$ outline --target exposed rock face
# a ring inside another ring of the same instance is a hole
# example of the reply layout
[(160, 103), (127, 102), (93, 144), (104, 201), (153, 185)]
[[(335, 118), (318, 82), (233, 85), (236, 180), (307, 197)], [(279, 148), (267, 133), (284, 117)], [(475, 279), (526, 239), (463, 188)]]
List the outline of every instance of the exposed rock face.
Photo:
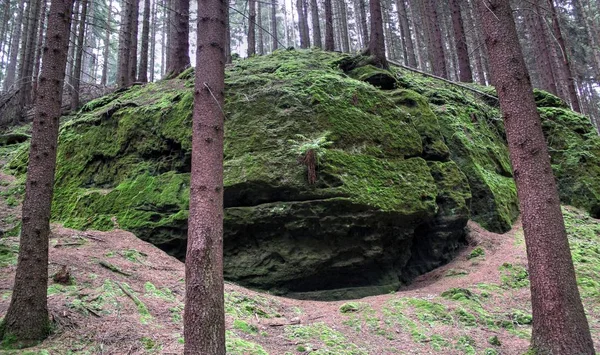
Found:
[[(225, 167), (225, 278), (243, 285), (297, 297), (329, 299), (358, 297), (395, 290), (403, 283), (450, 260), (464, 241), (464, 228), (470, 215), (492, 230), (506, 230), (518, 215), (516, 195), (498, 111), (467, 92), (404, 72), (394, 88), (395, 78), (368, 67), (356, 68), (347, 76), (338, 66), (344, 55), (317, 51), (279, 51), (274, 55), (239, 61), (227, 71)], [(191, 138), (192, 74), (186, 71), (177, 79), (136, 87), (88, 103), (76, 117), (68, 117), (61, 130), (53, 217), (68, 227), (110, 229), (117, 224), (180, 258), (185, 255), (187, 228)], [(25, 150), (11, 164), (16, 170), (25, 166)], [(309, 167), (317, 169), (315, 182), (307, 175)], [(580, 202), (592, 206), (598, 195)]]

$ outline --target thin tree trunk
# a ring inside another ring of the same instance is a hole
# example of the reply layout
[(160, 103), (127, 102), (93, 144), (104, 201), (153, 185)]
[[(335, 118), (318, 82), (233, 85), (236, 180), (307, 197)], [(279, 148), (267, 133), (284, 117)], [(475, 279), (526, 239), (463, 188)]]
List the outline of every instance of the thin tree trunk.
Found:
[(306, 21), (304, 8), (304, 4), (305, 0), (296, 0), (296, 8), (298, 15), (298, 26), (300, 37), (300, 48), (309, 48), (310, 46), (309, 35), (306, 30), (307, 30), (307, 26), (305, 26)]
[(129, 83), (131, 84), (135, 82), (137, 78), (137, 70), (138, 48), (138, 40), (139, 18), (139, 0), (133, 0), (132, 5), (132, 21), (130, 24), (130, 31), (131, 37), (130, 41), (129, 56), (128, 65)]
[(186, 291), (186, 299), (184, 311), (184, 355), (208, 354), (213, 355), (225, 355), (224, 285), (223, 276), (223, 147), (224, 117), (222, 109), (224, 105), (224, 57), (226, 41), (226, 24), (227, 2), (219, 0), (205, 0), (199, 8), (198, 19), (198, 50), (196, 60), (194, 108), (193, 114), (192, 163), (190, 182), (190, 195), (188, 229), (188, 238), (185, 269)]
[(346, 4), (345, 0), (337, 0), (340, 11), (340, 26), (341, 30), (340, 34), (341, 38), (341, 47), (342, 51), (346, 53), (350, 52), (349, 40), (348, 33), (348, 28), (347, 13)]
[(121, 27), (119, 35), (119, 55), (117, 81), (118, 87), (122, 88), (127, 87), (131, 84), (129, 72), (130, 67), (129, 62), (130, 57), (129, 52), (131, 44), (131, 24), (133, 21), (133, 7), (131, 2), (138, 0), (123, 0), (124, 15), (121, 18)]
[(10, 5), (10, 0), (3, 0), (3, 7), (2, 5), (3, 13), (3, 17), (1, 22), (0, 23), (0, 52), (4, 47), (4, 41), (9, 37), (6, 34), (8, 30), (9, 25), (9, 21), (10, 15), (9, 17)]
[(33, 73), (34, 59), (36, 51), (37, 35), (37, 31), (39, 24), (41, 6), (41, 0), (33, 0), (29, 2), (30, 6), (28, 13), (27, 30), (25, 40), (26, 40), (25, 45), (24, 55), (22, 58), (22, 69), (20, 73), (21, 82), (20, 84), (21, 92), (20, 91), (22, 107), (30, 106), (32, 100), (31, 96), (32, 88)]
[(190, 66), (189, 47), (189, 0), (174, 0), (173, 3), (175, 7), (173, 12), (174, 26), (172, 34), (171, 45), (169, 48), (169, 64), (167, 67), (167, 73), (166, 75), (171, 77), (181, 73)]
[(458, 57), (459, 69), (459, 80), (462, 82), (472, 82), (473, 80), (469, 57), (467, 46), (467, 42), (464, 30), (460, 7), (459, 0), (450, 0), (450, 6), (452, 14), (452, 20), (455, 43), (455, 49)]
[(371, 23), (370, 36), (370, 40), (368, 49), (368, 53), (373, 59), (374, 64), (382, 68), (388, 68), (388, 65), (385, 54), (385, 45), (381, 9), (380, 0), (369, 0), (370, 7)]
[(369, 32), (367, 20), (366, 9), (367, 6), (365, 0), (358, 0), (359, 3), (358, 8), (359, 6), (360, 16), (360, 25), (363, 42), (365, 47), (368, 46), (369, 40)]
[(110, 38), (112, 31), (112, 0), (109, 0), (108, 11), (107, 9), (106, 31), (104, 41), (104, 52), (103, 54), (104, 60), (101, 79), (101, 85), (106, 87), (108, 80), (108, 73), (110, 53)]
[(256, 54), (255, 31), (256, 13), (255, 4), (255, 0), (248, 0), (249, 12), (249, 19), (247, 39), (248, 39), (248, 46), (247, 53), (248, 57), (254, 56)]
[(141, 48), (140, 57), (140, 63), (139, 70), (138, 81), (144, 83), (148, 82), (148, 61), (149, 45), (150, 23), (150, 0), (144, 0), (144, 8), (142, 28)]
[(332, 0), (324, 0), (325, 18), (325, 51), (334, 51), (335, 47), (334, 41), (333, 20)]
[(230, 17), (230, 12), (229, 7), (227, 7), (225, 17), (226, 15), (226, 32), (225, 53), (225, 62), (228, 64), (232, 63), (231, 42), (231, 38)]
[(79, 18), (79, 26), (77, 38), (77, 44), (72, 84), (71, 106), (71, 110), (76, 110), (79, 105), (79, 94), (81, 77), (82, 67), (82, 60), (84, 49), (85, 31), (87, 16), (88, 0), (81, 0), (81, 14)]
[(490, 58), (492, 81), (496, 86), (501, 110), (503, 114), (510, 155), (521, 211), (528, 259), (533, 316), (532, 347), (535, 354), (595, 354), (589, 328), (579, 294), (572, 260), (564, 224), (557, 187), (552, 171), (547, 147), (529, 78), (518, 39), (510, 5), (508, 0), (479, 1), (479, 13), (482, 21)]
[(439, 19), (435, 3), (431, 0), (425, 0), (424, 4), (426, 5), (425, 12), (429, 36), (428, 45), (433, 74), (448, 79), (448, 74), (446, 68), (446, 61), (440, 27), (439, 23)]
[(258, 54), (260, 55), (264, 55), (265, 51), (264, 50), (264, 45), (262, 15), (262, 1), (260, 0), (257, 3), (257, 13), (258, 41)]
[(11, 54), (10, 55), (6, 72), (6, 76), (3, 84), (3, 88), (6, 92), (14, 85), (16, 76), (17, 68), (18, 55), (19, 51), (19, 46), (21, 42), (21, 33), (25, 1), (21, 0), (18, 6), (17, 16), (13, 25), (15, 29), (12, 38), (11, 48), (10, 50)]
[(22, 224), (19, 254), (12, 296), (8, 310), (0, 328), (3, 333), (1, 338), (26, 345), (34, 345), (49, 335), (50, 325), (47, 303), (49, 224), (55, 174), (59, 119), (61, 115), (61, 104), (71, 18), (72, 0), (52, 0), (50, 8), (46, 45), (49, 50), (44, 50), (38, 95), (36, 101), (26, 184), (26, 189), (22, 212)]
[(278, 47), (278, 40), (277, 19), (277, 0), (272, 0), (271, 13), (271, 24), (272, 46), (272, 51), (275, 51)]
[(155, 66), (156, 44), (157, 20), (157, 9), (156, 0), (152, 1), (151, 18), (150, 22), (151, 26), (150, 43), (150, 48), (149, 79), (150, 82), (154, 82)]
[(531, 5), (526, 18), (529, 24), (530, 30), (533, 35), (533, 41), (534, 51), (536, 54), (537, 71), (541, 79), (542, 89), (554, 94), (557, 95), (557, 89), (553, 71), (552, 68), (552, 59), (550, 55), (550, 49), (546, 34), (545, 23), (540, 11), (539, 0), (535, 0)]
[(173, 1), (167, 0), (163, 0), (163, 22), (162, 35), (161, 68), (161, 77), (164, 78), (165, 76), (166, 70), (169, 66), (169, 58), (168, 54), (170, 51), (171, 25), (171, 16), (170, 3)]
[(552, 16), (552, 20), (554, 36), (561, 50), (559, 54), (560, 55), (559, 62), (561, 65), (560, 69), (562, 70), (563, 74), (567, 79), (567, 89), (572, 108), (575, 112), (581, 112), (581, 108), (579, 104), (574, 78), (572, 74), (571, 65), (567, 52), (564, 38), (563, 38), (559, 23), (558, 16), (552, 0), (547, 0), (548, 7), (550, 10)]
[(409, 66), (414, 68), (417, 67), (417, 62), (413, 43), (409, 24), (408, 19), (408, 15), (406, 7), (405, 0), (396, 0), (398, 14), (401, 34), (402, 38), (405, 63)]
[(323, 48), (321, 37), (321, 34), (319, 14), (317, 2), (317, 0), (311, 0), (311, 14), (313, 33), (313, 45), (318, 48)]

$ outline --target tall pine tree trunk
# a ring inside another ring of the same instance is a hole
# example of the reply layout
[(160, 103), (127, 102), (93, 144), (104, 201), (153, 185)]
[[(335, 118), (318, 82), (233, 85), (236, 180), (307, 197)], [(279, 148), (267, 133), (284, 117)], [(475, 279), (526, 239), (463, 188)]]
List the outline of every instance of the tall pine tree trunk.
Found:
[(13, 24), (14, 29), (12, 39), (8, 64), (6, 72), (6, 76), (3, 84), (3, 88), (5, 91), (10, 89), (14, 85), (17, 71), (17, 63), (18, 59), (19, 47), (21, 41), (22, 25), (25, 2), (24, 0), (21, 0), (18, 5), (17, 16)]
[(398, 14), (401, 34), (402, 38), (405, 63), (409, 66), (414, 68), (417, 67), (417, 62), (413, 43), (408, 19), (408, 15), (406, 7), (405, 0), (396, 0)]
[(132, 21), (130, 24), (130, 31), (131, 37), (130, 41), (129, 56), (128, 64), (129, 82), (131, 84), (135, 82), (137, 78), (137, 71), (138, 49), (138, 40), (139, 18), (139, 0), (132, 0)]
[(169, 58), (166, 71), (166, 75), (171, 77), (179, 74), (189, 67), (190, 67), (189, 44), (189, 0), (173, 0), (172, 3), (174, 7), (173, 16), (174, 25), (171, 34), (170, 46), (168, 46), (169, 52), (167, 55)]
[(144, 0), (144, 9), (142, 27), (141, 47), (140, 56), (140, 63), (139, 70), (138, 81), (144, 83), (148, 82), (148, 64), (149, 48), (150, 26), (150, 20), (151, 8), (150, 0)]
[(123, 4), (124, 10), (123, 15), (121, 18), (121, 28), (119, 34), (118, 62), (117, 83), (118, 87), (122, 88), (127, 87), (131, 84), (130, 80), (129, 69), (130, 69), (129, 62), (130, 57), (129, 52), (131, 44), (131, 24), (133, 21), (133, 9), (132, 2), (136, 1), (138, 0), (123, 0)]
[(387, 68), (388, 64), (386, 58), (382, 16), (380, 0), (369, 0), (370, 7), (371, 25), (369, 46), (367, 52), (372, 58), (372, 63), (382, 68)]
[(433, 74), (444, 78), (448, 78), (446, 66), (446, 60), (444, 50), (444, 46), (442, 38), (437, 9), (434, 0), (424, 0), (424, 17), (427, 22), (428, 34), (428, 46)]
[(530, 4), (526, 17), (527, 24), (533, 36), (533, 47), (536, 54), (535, 58), (536, 60), (537, 73), (539, 74), (541, 82), (541, 88), (557, 96), (557, 89), (553, 71), (552, 68), (552, 59), (548, 41), (547, 39), (545, 22), (541, 13), (540, 14), (539, 0), (534, 0), (534, 2)]
[(320, 21), (319, 17), (319, 13), (318, 9), (317, 0), (311, 0), (311, 16), (313, 32), (313, 45), (318, 48), (323, 48), (321, 37)]
[(149, 23), (151, 27), (150, 40), (149, 39), (150, 45), (149, 72), (149, 82), (154, 82), (155, 70), (156, 41), (156, 36), (158, 24), (157, 17), (157, 0), (153, 0), (151, 8), (151, 19)]
[(334, 41), (333, 18), (332, 0), (324, 0), (325, 20), (325, 51), (334, 51), (335, 47)]
[(272, 50), (275, 51), (278, 47), (278, 40), (277, 19), (277, 0), (272, 0), (271, 13), (271, 24), (272, 46)]
[(0, 328), (2, 332), (1, 338), (22, 345), (34, 345), (47, 336), (50, 330), (50, 324), (47, 303), (49, 224), (55, 174), (59, 119), (61, 115), (61, 108), (63, 84), (67, 54), (72, 5), (72, 0), (52, 0), (50, 10), (46, 40), (46, 48), (43, 52), (42, 66), (33, 124), (25, 193), (22, 212), (22, 224), (19, 254), (12, 296), (8, 310)]
[(340, 24), (341, 50), (346, 53), (350, 52), (349, 40), (348, 31), (348, 25), (346, 4), (345, 0), (338, 0), (338, 5), (340, 12)]
[(257, 3), (257, 16), (258, 38), (258, 42), (257, 47), (259, 56), (260, 55), (264, 55), (265, 51), (264, 50), (264, 43), (262, 15), (262, 1), (260, 0)]
[(222, 109), (224, 105), (224, 64), (225, 55), (227, 2), (220, 0), (205, 0), (199, 2), (197, 54), (196, 60), (191, 169), (187, 251), (185, 264), (186, 298), (184, 313), (184, 355), (225, 355), (224, 285), (223, 276), (223, 151), (224, 115)]
[(300, 48), (310, 48), (310, 43), (306, 15), (305, 6), (306, 0), (296, 0), (296, 8), (298, 15), (298, 25), (300, 37)]
[(368, 46), (369, 40), (370, 39), (367, 19), (366, 10), (367, 5), (365, 0), (358, 0), (359, 5), (358, 5), (360, 13), (360, 21), (359, 25), (360, 25), (363, 42), (365, 47)]
[(521, 212), (528, 259), (533, 316), (532, 347), (536, 354), (595, 354), (589, 328), (579, 294), (556, 184), (553, 174), (548, 151), (533, 93), (518, 39), (509, 0), (479, 0), (479, 14), (482, 20), (490, 60), (492, 80), (496, 87), (503, 116)]
[(112, 17), (112, 0), (109, 0), (108, 8), (107, 12), (106, 29), (104, 41), (104, 45), (103, 58), (104, 58), (102, 71), (101, 82), (100, 82), (102, 86), (106, 86), (108, 81), (108, 73), (110, 53), (110, 38), (112, 31), (112, 23), (111, 25)]
[(473, 80), (468, 51), (467, 46), (467, 40), (465, 34), (461, 13), (461, 10), (459, 0), (450, 0), (450, 7), (452, 14), (452, 20), (455, 43), (455, 49), (458, 57), (459, 69), (459, 80), (462, 82), (472, 82)]
[(31, 0), (29, 3), (30, 7), (27, 13), (28, 18), (27, 23), (27, 29), (25, 38), (25, 50), (23, 51), (22, 62), (22, 67), (20, 73), (20, 77), (21, 81), (20, 86), (21, 104), (26, 107), (30, 105), (32, 100), (31, 96), (33, 76), (33, 70), (35, 59), (37, 39), (37, 31), (39, 24), (41, 5), (41, 0)]
[(249, 10), (249, 16), (248, 33), (247, 37), (248, 41), (248, 49), (247, 51), (248, 57), (254, 56), (256, 53), (255, 32), (256, 14), (255, 4), (255, 0), (248, 0)]
[(85, 32), (87, 16), (88, 0), (81, 0), (81, 13), (79, 21), (79, 26), (77, 38), (77, 44), (75, 56), (75, 61), (74, 68), (72, 85), (71, 106), (71, 110), (76, 110), (79, 105), (79, 97), (80, 85), (82, 69), (82, 61), (84, 49)]

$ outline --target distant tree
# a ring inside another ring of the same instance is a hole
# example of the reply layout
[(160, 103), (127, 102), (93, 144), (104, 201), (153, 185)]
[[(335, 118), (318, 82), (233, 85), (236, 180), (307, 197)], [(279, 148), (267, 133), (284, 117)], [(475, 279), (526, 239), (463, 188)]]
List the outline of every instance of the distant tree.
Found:
[(450, 0), (450, 6), (452, 17), (452, 23), (455, 45), (455, 50), (458, 58), (459, 70), (459, 80), (462, 82), (472, 82), (473, 80), (468, 51), (467, 46), (467, 40), (465, 34), (461, 13), (460, 0)]
[(386, 56), (385, 46), (382, 17), (380, 0), (369, 0), (370, 5), (371, 25), (369, 46), (365, 54), (370, 55), (374, 64), (382, 68), (388, 68)]
[(439, 18), (436, 4), (434, 0), (424, 0), (423, 4), (424, 8), (424, 18), (427, 23), (428, 35), (428, 48), (433, 74), (444, 78), (448, 78), (448, 75), (446, 67), (446, 59), (444, 51), (444, 44), (441, 33), (440, 24), (440, 18)]
[(275, 51), (278, 47), (278, 39), (277, 18), (277, 0), (272, 0), (271, 13), (271, 24), (272, 46), (272, 50)]
[(227, 2), (220, 0), (204, 0), (198, 8), (198, 35), (196, 59), (194, 107), (193, 113), (192, 148), (187, 250), (185, 267), (186, 297), (184, 312), (184, 354), (189, 355), (207, 354), (214, 355), (225, 355), (224, 286), (223, 271), (223, 150), (224, 114), (222, 108), (224, 104), (224, 71), (225, 59)]
[(357, 18), (359, 23), (358, 26), (360, 28), (361, 38), (364, 47), (368, 46), (369, 40), (368, 24), (367, 20), (366, 9), (367, 6), (365, 0), (357, 0), (358, 4), (357, 3), (358, 11)]
[(333, 15), (332, 4), (332, 0), (324, 0), (325, 20), (325, 51), (334, 51), (335, 47), (334, 40)]
[(150, 44), (150, 48), (149, 79), (150, 82), (154, 82), (155, 70), (156, 42), (157, 30), (159, 23), (157, 19), (157, 0), (153, 0), (151, 8), (151, 19), (149, 23), (151, 26), (150, 41), (149, 39)]
[(129, 52), (131, 45), (131, 31), (133, 20), (134, 11), (133, 9), (134, 3), (138, 0), (123, 0), (124, 11), (121, 20), (119, 35), (119, 49), (117, 79), (117, 83), (120, 88), (128, 87), (131, 84), (130, 79), (130, 67), (129, 63), (130, 57)]
[(258, 54), (260, 55), (264, 55), (265, 51), (264, 50), (264, 38), (263, 31), (262, 10), (262, 1), (260, 0), (257, 3), (257, 20), (258, 34), (257, 38), (258, 38), (257, 46)]
[(348, 31), (347, 6), (345, 0), (332, 0), (336, 2), (339, 10), (338, 16), (339, 18), (339, 27), (338, 32), (340, 37), (340, 41), (341, 51), (347, 53), (350, 51)]
[(141, 48), (138, 81), (143, 83), (148, 82), (148, 61), (149, 51), (150, 29), (150, 25), (151, 5), (150, 0), (144, 0), (144, 9), (142, 27)]
[(32, 94), (33, 71), (35, 59), (38, 29), (40, 21), (41, 0), (32, 0), (28, 2), (27, 17), (25, 21), (26, 25), (22, 39), (21, 48), (21, 56), (19, 72), (19, 85), (20, 89), (21, 105), (25, 107), (29, 106), (32, 101), (31, 92)]
[(172, 13), (173, 19), (173, 25), (170, 34), (170, 44), (168, 48), (168, 63), (166, 71), (166, 76), (174, 76), (181, 73), (190, 66), (189, 47), (189, 0), (173, 0), (172, 3), (173, 9)]
[(417, 63), (413, 41), (409, 24), (408, 14), (406, 6), (405, 0), (396, 0), (398, 14), (400, 26), (400, 30), (403, 43), (403, 50), (404, 54), (405, 64), (416, 69)]
[(110, 38), (112, 31), (112, 0), (109, 0), (108, 6), (107, 17), (105, 24), (106, 28), (105, 30), (104, 47), (103, 56), (104, 60), (103, 63), (101, 81), (101, 85), (106, 86), (108, 81), (108, 74), (110, 54)]
[(72, 78), (71, 81), (71, 109), (76, 110), (79, 105), (79, 97), (80, 85), (82, 70), (82, 61), (85, 43), (84, 44), (85, 36), (88, 4), (88, 0), (81, 0), (81, 13), (79, 17), (79, 25), (77, 37), (77, 45), (75, 53), (75, 60)]
[(129, 57), (128, 62), (128, 69), (127, 69), (129, 77), (128, 80), (129, 84), (134, 83), (137, 79), (137, 72), (138, 50), (138, 40), (139, 18), (139, 4), (140, 0), (132, 0), (131, 4), (132, 8), (132, 21), (129, 25), (130, 31), (130, 44), (128, 52)]
[(47, 303), (49, 224), (55, 174), (59, 119), (61, 115), (61, 107), (72, 7), (72, 0), (52, 0), (51, 4), (41, 70), (33, 124), (24, 202), (22, 212), (22, 224), (19, 254), (13, 290), (9, 307), (0, 327), (1, 338), (6, 339), (10, 337), (22, 345), (30, 346), (47, 337), (50, 327)]
[(534, 0), (531, 2), (525, 4), (528, 4), (526, 16), (526, 24), (532, 36), (532, 43), (535, 55), (535, 59), (537, 72), (541, 80), (540, 84), (542, 89), (557, 95), (557, 89), (552, 66), (552, 60), (550, 46), (548, 39), (547, 32), (543, 16), (540, 7), (540, 0)]
[(256, 4), (255, 0), (249, 0), (248, 3), (249, 8), (248, 25), (248, 32), (247, 36), (248, 42), (248, 48), (247, 53), (248, 57), (254, 56), (256, 53), (255, 31), (256, 23), (256, 9), (255, 4)]
[(513, 170), (521, 211), (528, 258), (533, 316), (532, 347), (536, 354), (595, 354), (590, 332), (578, 290), (557, 188), (553, 174), (545, 138), (542, 131), (540, 117), (534, 100), (532, 88), (518, 39), (509, 0), (485, 0), (478, 3), (490, 59), (492, 80), (496, 87), (503, 116)]
[(309, 32), (308, 28), (307, 13), (307, 7), (306, 0), (296, 0), (296, 5), (298, 16), (298, 25), (300, 37), (300, 48), (309, 48), (310, 46)]
[(318, 48), (323, 48), (321, 37), (320, 21), (317, 0), (311, 0), (310, 6), (311, 8), (311, 15), (313, 34), (313, 45)]

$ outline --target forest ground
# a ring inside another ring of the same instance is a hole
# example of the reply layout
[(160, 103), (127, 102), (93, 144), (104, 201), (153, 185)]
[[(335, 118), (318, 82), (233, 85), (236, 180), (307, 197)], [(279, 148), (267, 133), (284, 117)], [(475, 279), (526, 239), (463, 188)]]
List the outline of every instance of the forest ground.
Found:
[[(522, 354), (527, 350), (531, 328), (531, 310), (523, 234), (519, 221), (507, 234), (490, 233), (473, 222), (468, 222), (468, 244), (451, 263), (419, 277), (413, 284), (394, 293), (348, 301), (326, 302), (296, 300), (273, 296), (226, 283), (225, 291), (228, 354), (250, 355), (317, 354), (345, 355), (380, 354)], [(54, 326), (54, 333), (38, 346), (24, 350), (9, 350), (10, 344), (4, 344), (2, 354), (180, 354), (183, 349), (184, 264), (148, 243), (123, 230), (105, 232), (72, 230), (53, 223), (50, 241), (50, 277), (66, 265), (72, 277), (71, 285), (62, 285), (49, 280), (49, 306)], [(600, 350), (600, 304), (598, 286), (600, 282), (600, 251), (596, 245), (600, 236), (600, 222), (573, 208), (564, 207), (582, 293), (596, 347)], [(13, 177), (0, 172), (0, 231), (6, 231), (0, 240), (0, 315), (4, 315), (9, 305), (18, 249), (18, 239), (15, 227), (19, 218), (23, 187)]]

